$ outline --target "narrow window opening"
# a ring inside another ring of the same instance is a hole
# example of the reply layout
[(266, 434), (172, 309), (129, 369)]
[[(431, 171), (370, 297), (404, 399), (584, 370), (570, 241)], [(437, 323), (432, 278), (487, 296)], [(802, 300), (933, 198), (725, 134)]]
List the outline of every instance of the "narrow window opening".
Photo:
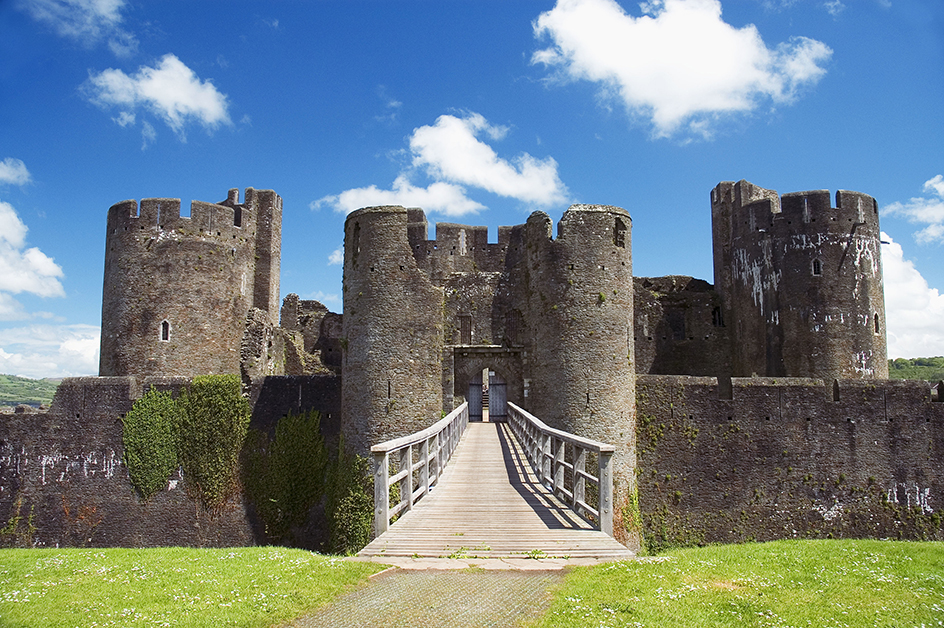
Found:
[(459, 315), (459, 344), (466, 345), (472, 344), (472, 317), (465, 315)]
[(712, 325), (715, 327), (724, 327), (723, 313), (719, 305), (713, 309), (712, 314)]
[(242, 211), (241, 207), (237, 206), (234, 209), (234, 227), (241, 227), (241, 223)]
[(816, 258), (812, 261), (812, 276), (822, 276), (822, 264), (820, 259)]
[(161, 341), (169, 341), (170, 337), (170, 326), (169, 321), (165, 320), (161, 323)]
[(877, 313), (875, 313), (873, 317), (874, 331), (875, 335), (880, 333), (880, 328), (879, 317)]
[(840, 388), (838, 382), (838, 380), (834, 380), (833, 386), (832, 397), (832, 401), (836, 402), (840, 401)]
[(620, 219), (616, 217), (614, 228), (614, 245), (621, 248), (626, 248), (625, 240), (626, 224)]
[(351, 245), (352, 243), (351, 252), (352, 266), (356, 269), (358, 260), (359, 250), (360, 226), (358, 221), (354, 223)]

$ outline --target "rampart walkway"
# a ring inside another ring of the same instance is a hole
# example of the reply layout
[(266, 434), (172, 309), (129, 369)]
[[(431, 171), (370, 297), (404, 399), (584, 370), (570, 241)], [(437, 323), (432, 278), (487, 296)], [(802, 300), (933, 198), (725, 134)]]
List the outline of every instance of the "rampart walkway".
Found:
[(605, 533), (596, 530), (562, 503), (537, 481), (523, 452), (507, 425), (502, 423), (470, 423), (444, 472), (441, 480), (428, 497), (421, 500), (386, 531), (362, 550), (358, 556), (375, 557), (535, 558), (552, 557), (616, 559), (631, 558), (634, 554)]

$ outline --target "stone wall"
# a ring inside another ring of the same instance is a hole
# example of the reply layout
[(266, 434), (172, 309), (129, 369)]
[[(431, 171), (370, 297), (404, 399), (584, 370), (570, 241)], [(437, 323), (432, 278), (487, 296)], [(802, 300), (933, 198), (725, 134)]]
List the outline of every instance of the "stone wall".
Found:
[[(133, 490), (123, 458), (122, 420), (134, 403), (151, 386), (176, 393), (188, 384), (188, 378), (67, 378), (61, 383), (49, 412), (0, 414), (0, 527), (20, 516), (15, 535), (20, 543), (42, 546), (117, 546), (132, 547), (177, 546), (216, 547), (253, 545), (266, 542), (262, 524), (254, 517), (252, 505), (237, 496), (210, 514), (184, 491), (183, 479), (177, 472), (165, 488), (143, 503)], [(322, 412), (321, 431), (328, 442), (337, 442), (340, 416), (340, 381), (336, 376), (271, 377), (254, 383), (251, 389), (253, 411), (250, 428), (273, 432), (277, 421), (288, 413), (317, 409)], [(308, 528), (324, 527), (324, 521), (313, 521)], [(315, 531), (311, 538), (325, 537)]]
[(722, 312), (720, 295), (705, 281), (684, 276), (634, 277), (634, 328), (636, 372), (640, 374), (666, 374), (704, 376), (729, 375), (731, 366), (731, 346)]
[(943, 540), (942, 516), (944, 488), (944, 403), (933, 400), (928, 382), (759, 378), (720, 380), (714, 378), (641, 375), (637, 379), (639, 498), (650, 542), (654, 545), (825, 537), (925, 538)]

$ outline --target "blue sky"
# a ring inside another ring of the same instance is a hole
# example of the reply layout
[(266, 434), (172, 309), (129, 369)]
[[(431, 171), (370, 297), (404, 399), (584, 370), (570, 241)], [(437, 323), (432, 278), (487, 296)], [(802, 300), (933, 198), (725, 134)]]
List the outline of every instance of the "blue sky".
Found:
[(782, 193), (814, 189), (863, 191), (878, 198), (887, 245), (883, 247), (890, 357), (944, 356), (944, 9), (938, 0), (670, 0), (639, 3), (610, 0), (282, 1), (0, 0), (0, 372), (34, 377), (97, 374), (106, 211), (115, 202), (156, 196), (219, 202), (232, 187), (274, 188), (284, 199), (281, 287), (340, 311), (342, 230), (346, 210), (386, 202), (423, 207), (431, 220), (488, 225), (494, 242), (498, 225), (520, 224), (537, 208), (557, 219), (571, 202), (624, 206), (633, 217), (634, 272), (641, 277), (683, 273), (712, 281), (709, 192), (719, 181), (744, 179)]

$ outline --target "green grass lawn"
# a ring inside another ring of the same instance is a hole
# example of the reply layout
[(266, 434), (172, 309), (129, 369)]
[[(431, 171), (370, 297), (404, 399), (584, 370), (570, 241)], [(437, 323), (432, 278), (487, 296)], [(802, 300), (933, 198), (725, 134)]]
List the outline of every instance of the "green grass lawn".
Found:
[(4, 628), (37, 627), (151, 627), (172, 626), (215, 627), (220, 626), (263, 627), (288, 621), (324, 604), (343, 591), (366, 581), (368, 575), (384, 568), (375, 564), (347, 562), (337, 557), (325, 557), (305, 551), (285, 548), (202, 549), (183, 548), (141, 549), (0, 549), (0, 625)]
[(757, 544), (714, 546), (670, 551), (651, 558), (573, 570), (539, 626), (556, 627), (778, 627), (919, 627), (944, 626), (944, 543), (920, 543), (885, 541), (785, 541)]
[[(655, 557), (572, 570), (538, 627), (719, 627), (944, 627), (944, 543), (824, 540), (717, 546), (670, 551)], [(0, 550), (0, 626), (7, 628), (33, 627), (164, 626), (267, 626), (281, 624), (325, 604), (339, 594), (361, 583), (383, 566), (356, 563), (287, 548), (248, 548), (207, 550), (172, 548), (164, 549)]]

